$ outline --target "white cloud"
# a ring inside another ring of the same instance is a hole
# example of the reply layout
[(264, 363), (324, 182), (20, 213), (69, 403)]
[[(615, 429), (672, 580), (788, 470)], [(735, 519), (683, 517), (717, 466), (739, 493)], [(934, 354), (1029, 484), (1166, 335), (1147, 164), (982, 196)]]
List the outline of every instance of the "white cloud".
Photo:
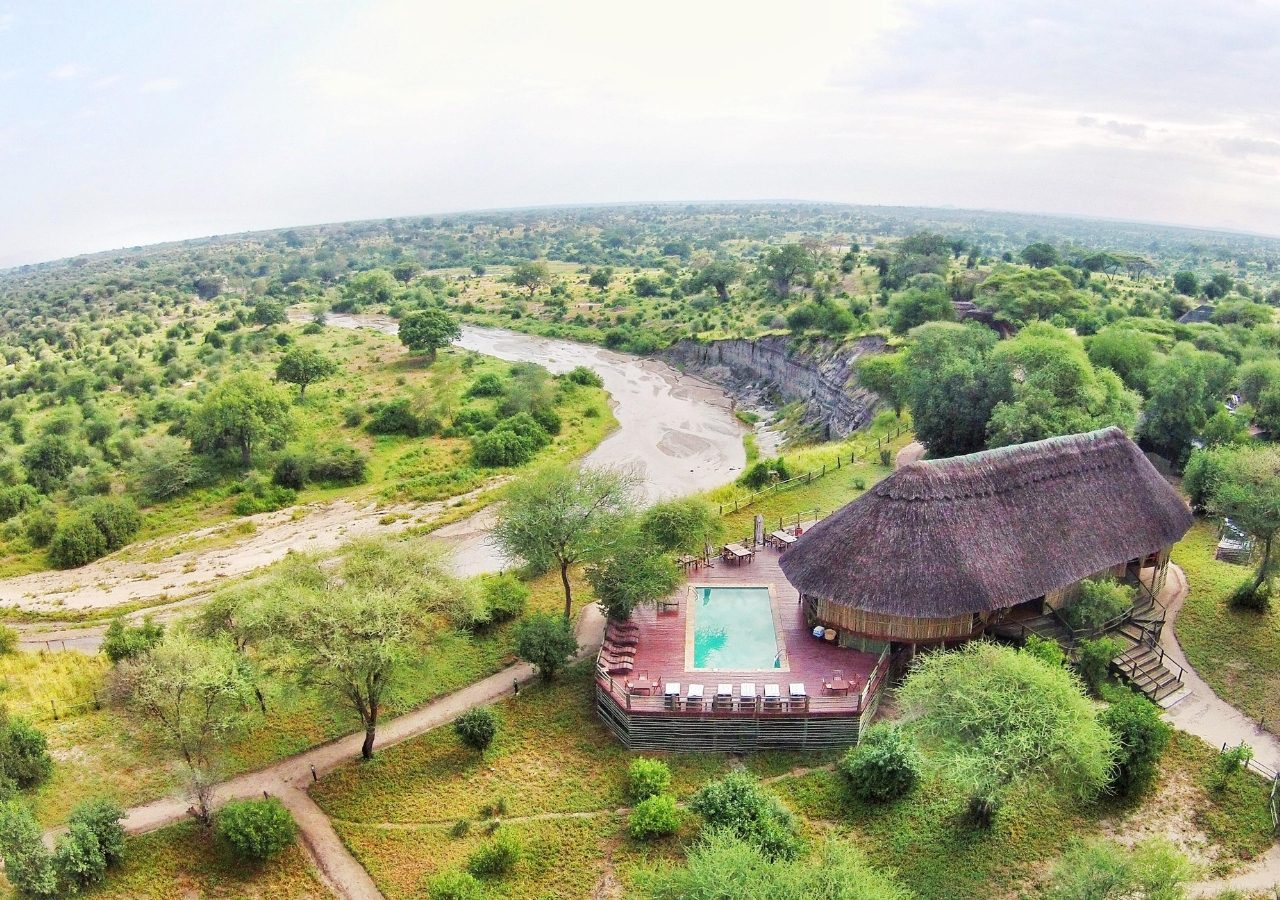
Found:
[(50, 77), (57, 80), (69, 80), (74, 79), (82, 75), (84, 71), (83, 67), (75, 63), (66, 63), (52, 69), (49, 74)]
[(0, 34), (10, 29), (16, 20), (16, 16), (11, 13), (0, 13)]
[(118, 83), (122, 80), (122, 76), (118, 74), (113, 74), (98, 78), (92, 83), (91, 87), (95, 90), (102, 90), (112, 86)]

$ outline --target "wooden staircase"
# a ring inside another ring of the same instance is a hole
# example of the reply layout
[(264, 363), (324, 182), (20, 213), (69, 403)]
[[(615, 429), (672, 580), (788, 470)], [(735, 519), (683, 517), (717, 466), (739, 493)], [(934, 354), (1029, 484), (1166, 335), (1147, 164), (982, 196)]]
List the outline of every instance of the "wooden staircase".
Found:
[(1149, 642), (1146, 632), (1142, 632), (1129, 622), (1117, 630), (1117, 635), (1133, 641), (1132, 645), (1112, 661), (1112, 667), (1116, 674), (1130, 682), (1132, 686), (1154, 702), (1159, 703), (1182, 689), (1182, 667), (1166, 657), (1162, 648), (1155, 642)]

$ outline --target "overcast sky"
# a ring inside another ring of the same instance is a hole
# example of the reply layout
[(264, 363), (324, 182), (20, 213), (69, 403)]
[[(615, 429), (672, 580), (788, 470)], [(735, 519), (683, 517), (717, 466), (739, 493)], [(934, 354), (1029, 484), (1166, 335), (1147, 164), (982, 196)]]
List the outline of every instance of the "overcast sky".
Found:
[(491, 207), (612, 201), (797, 198), (880, 204), (942, 205), (1103, 216), (1280, 233), (1280, 3), (1165, 0), (1055, 4), (1001, 0), (980, 3), (649, 0), (645, 3), (385, 0), (78, 2), (0, 0), (0, 266), (163, 240), (261, 228)]

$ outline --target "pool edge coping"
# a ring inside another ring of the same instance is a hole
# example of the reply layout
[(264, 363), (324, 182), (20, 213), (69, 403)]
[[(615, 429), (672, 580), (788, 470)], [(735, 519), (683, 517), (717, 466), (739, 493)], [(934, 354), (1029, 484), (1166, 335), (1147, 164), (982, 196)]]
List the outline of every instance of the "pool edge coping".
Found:
[[(684, 672), (689, 673), (706, 673), (729, 672), (790, 673), (789, 656), (776, 587), (771, 583), (719, 583), (711, 585), (688, 584), (685, 602), (685, 635)], [(765, 589), (768, 593), (775, 638), (780, 666), (766, 669), (734, 668), (700, 668), (695, 665), (694, 605), (695, 593), (700, 588), (721, 589)]]

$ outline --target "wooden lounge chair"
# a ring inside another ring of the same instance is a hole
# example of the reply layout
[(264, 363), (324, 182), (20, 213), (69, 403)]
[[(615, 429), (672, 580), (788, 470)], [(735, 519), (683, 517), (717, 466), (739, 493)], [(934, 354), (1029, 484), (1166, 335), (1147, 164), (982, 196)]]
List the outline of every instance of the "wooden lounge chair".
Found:
[(634, 657), (637, 649), (633, 646), (621, 646), (606, 640), (603, 646), (604, 651), (615, 656), (624, 657)]
[(638, 635), (636, 632), (616, 631), (611, 628), (606, 631), (606, 641), (613, 644), (621, 646), (634, 646), (638, 644)]
[(728, 684), (720, 684), (717, 688), (716, 694), (713, 700), (713, 709), (721, 711), (732, 711), (733, 705), (732, 686)]
[(664, 698), (664, 707), (671, 710), (679, 710), (681, 701), (680, 695), (681, 687), (679, 683), (671, 682), (667, 682), (664, 686), (663, 694)]
[(738, 703), (738, 709), (741, 711), (757, 711), (759, 702), (755, 683), (742, 683), (740, 687), (740, 693)]
[(807, 691), (803, 683), (791, 683), (789, 691), (789, 704), (791, 709), (795, 709), (807, 711), (809, 703)]
[(764, 688), (763, 709), (766, 711), (782, 711), (783, 705), (778, 684), (766, 684)]
[(634, 663), (630, 661), (619, 660), (605, 662), (605, 671), (611, 675), (622, 675), (631, 673), (634, 669)]
[(703, 703), (703, 685), (699, 684), (690, 684), (685, 700), (685, 706), (686, 710), (690, 710), (701, 711)]

